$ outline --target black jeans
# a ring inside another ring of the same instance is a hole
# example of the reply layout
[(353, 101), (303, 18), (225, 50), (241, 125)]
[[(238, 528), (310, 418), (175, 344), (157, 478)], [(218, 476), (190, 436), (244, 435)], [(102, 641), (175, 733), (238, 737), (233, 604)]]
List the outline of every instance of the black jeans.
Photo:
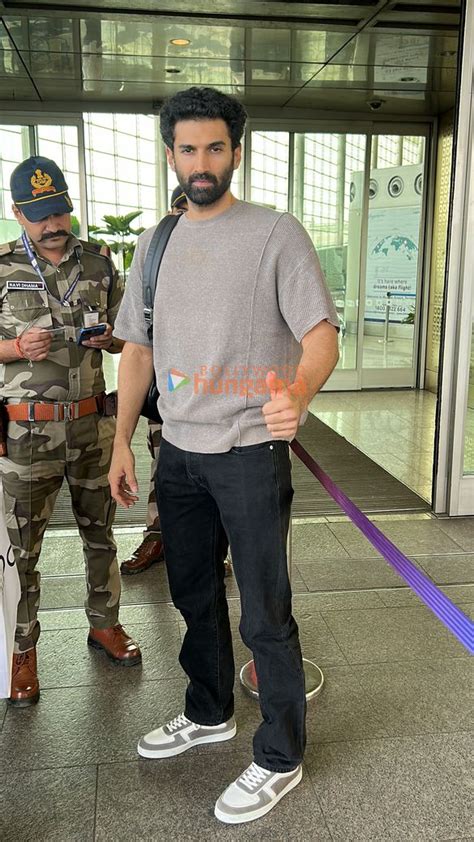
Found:
[(174, 603), (186, 621), (187, 629), (180, 655), (180, 662), (189, 679), (185, 710), (186, 717), (199, 724), (214, 725), (226, 721), (233, 713), (234, 662), (224, 579), (224, 561), (230, 541), (234, 571), (241, 598), (240, 631), (244, 642), (253, 653), (258, 681), (260, 702), (263, 720), (254, 737), (254, 760), (270, 771), (287, 772), (301, 764), (305, 743), (305, 687), (297, 625), (291, 613), (291, 592), (287, 569), (286, 543), (293, 492), (287, 442), (274, 441), (252, 446), (235, 448), (226, 453), (203, 454), (180, 450), (163, 439), (156, 480), (157, 496), (170, 589)]

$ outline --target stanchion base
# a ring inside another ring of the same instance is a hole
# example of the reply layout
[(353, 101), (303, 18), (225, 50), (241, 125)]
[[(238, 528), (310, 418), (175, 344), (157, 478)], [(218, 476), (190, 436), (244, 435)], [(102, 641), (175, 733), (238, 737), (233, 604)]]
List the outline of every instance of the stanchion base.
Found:
[[(324, 683), (324, 676), (320, 668), (315, 664), (307, 659), (303, 659), (303, 664), (305, 676), (306, 699), (309, 700), (316, 697), (322, 690)], [(248, 694), (257, 700), (259, 696), (253, 659), (243, 666), (240, 672), (240, 680), (243, 687)]]

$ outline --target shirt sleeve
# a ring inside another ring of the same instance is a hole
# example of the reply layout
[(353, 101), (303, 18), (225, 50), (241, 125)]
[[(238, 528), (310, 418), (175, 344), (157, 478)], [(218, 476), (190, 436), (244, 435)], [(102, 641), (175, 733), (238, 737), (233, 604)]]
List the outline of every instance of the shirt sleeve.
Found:
[(143, 270), (147, 251), (155, 229), (153, 228), (146, 231), (138, 237), (137, 243), (125, 289), (116, 320), (113, 335), (119, 339), (141, 345), (151, 346), (153, 341), (148, 338), (147, 330), (148, 326), (144, 318), (143, 287)]
[(325, 319), (339, 329), (339, 320), (321, 268), (320, 262), (312, 241), (305, 229), (297, 219), (289, 214), (283, 214), (275, 227), (274, 232), (280, 242), (277, 259), (277, 291), (280, 310), (284, 319), (298, 342), (314, 327)]
[(117, 316), (124, 292), (124, 285), (122, 279), (117, 270), (112, 260), (108, 259), (112, 272), (111, 284), (108, 292), (107, 305), (107, 323), (114, 327)]

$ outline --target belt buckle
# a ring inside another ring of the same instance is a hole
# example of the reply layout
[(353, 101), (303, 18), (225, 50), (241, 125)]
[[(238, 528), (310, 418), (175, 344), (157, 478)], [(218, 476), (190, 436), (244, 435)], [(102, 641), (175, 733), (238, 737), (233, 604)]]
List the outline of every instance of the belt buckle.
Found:
[(35, 404), (33, 403), (28, 403), (27, 406), (27, 419), (30, 423), (35, 421)]
[(53, 419), (55, 422), (63, 420), (65, 414), (60, 412), (61, 408), (64, 408), (62, 404), (56, 402), (56, 403), (53, 404)]
[[(77, 402), (71, 402), (64, 405), (65, 414), (65, 418), (69, 421), (76, 420), (79, 416), (78, 410), (79, 408)], [(77, 414), (75, 413), (77, 409)]]

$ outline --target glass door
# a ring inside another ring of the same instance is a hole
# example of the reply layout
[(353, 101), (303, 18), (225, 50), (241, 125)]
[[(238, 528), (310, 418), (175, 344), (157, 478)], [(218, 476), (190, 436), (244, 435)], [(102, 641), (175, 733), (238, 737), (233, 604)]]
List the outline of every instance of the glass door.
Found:
[(294, 133), (292, 210), (304, 225), (315, 245), (340, 321), (340, 357), (337, 368), (326, 385), (332, 389), (360, 389), (359, 380), (360, 353), (358, 348), (361, 263), (361, 246), (363, 234), (364, 202), (364, 175), (367, 139), (365, 134), (325, 133)]
[(423, 184), (425, 149), (425, 138), (421, 136), (389, 135), (374, 135), (372, 139), (368, 205), (367, 238), (365, 261), (365, 295), (361, 341), (362, 363), (361, 387), (414, 387), (416, 383), (418, 320), (422, 268), (423, 220)]

